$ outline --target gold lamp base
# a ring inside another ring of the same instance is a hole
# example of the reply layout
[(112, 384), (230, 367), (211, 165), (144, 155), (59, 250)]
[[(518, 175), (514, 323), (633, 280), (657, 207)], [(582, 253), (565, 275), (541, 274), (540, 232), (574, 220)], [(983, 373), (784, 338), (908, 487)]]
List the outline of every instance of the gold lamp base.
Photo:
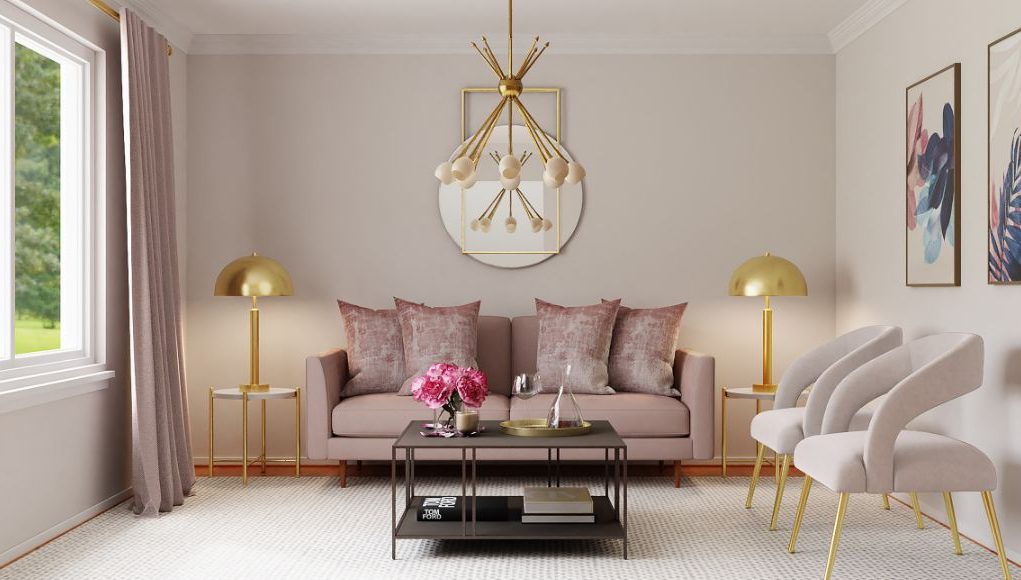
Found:
[(267, 392), (271, 389), (269, 384), (240, 384), (239, 389), (243, 392)]
[(777, 389), (777, 384), (752, 384), (752, 392), (765, 393), (775, 393)]

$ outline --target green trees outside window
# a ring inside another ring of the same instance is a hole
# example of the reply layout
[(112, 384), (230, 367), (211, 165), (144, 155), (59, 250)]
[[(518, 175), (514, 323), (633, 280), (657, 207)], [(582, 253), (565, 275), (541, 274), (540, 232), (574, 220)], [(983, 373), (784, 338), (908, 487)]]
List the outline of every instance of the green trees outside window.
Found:
[(60, 323), (61, 287), (60, 209), (61, 189), (61, 150), (60, 139), (61, 117), (61, 64), (17, 43), (15, 47), (15, 217), (14, 247), (15, 317), (15, 353), (20, 354), (59, 349), (61, 345)]

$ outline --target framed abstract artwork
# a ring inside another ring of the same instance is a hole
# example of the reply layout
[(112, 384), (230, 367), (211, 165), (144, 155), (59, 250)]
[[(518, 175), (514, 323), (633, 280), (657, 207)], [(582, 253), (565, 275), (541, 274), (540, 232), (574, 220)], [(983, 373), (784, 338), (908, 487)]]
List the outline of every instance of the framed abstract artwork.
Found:
[(906, 88), (906, 264), (905, 273), (907, 286), (960, 286), (960, 280), (960, 112), (960, 63), (941, 70)]
[(989, 44), (988, 51), (988, 182), (989, 199), (988, 212), (988, 283), (993, 284), (1010, 284), (1021, 283), (1021, 29)]

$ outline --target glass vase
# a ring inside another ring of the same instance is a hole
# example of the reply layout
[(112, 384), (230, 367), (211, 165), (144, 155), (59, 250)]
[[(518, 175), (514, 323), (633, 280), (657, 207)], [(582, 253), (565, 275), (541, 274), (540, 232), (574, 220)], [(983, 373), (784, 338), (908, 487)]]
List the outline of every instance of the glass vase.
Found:
[(568, 364), (556, 396), (547, 415), (547, 426), (551, 428), (561, 428), (580, 427), (584, 421), (582, 413), (568, 381), (570, 369)]

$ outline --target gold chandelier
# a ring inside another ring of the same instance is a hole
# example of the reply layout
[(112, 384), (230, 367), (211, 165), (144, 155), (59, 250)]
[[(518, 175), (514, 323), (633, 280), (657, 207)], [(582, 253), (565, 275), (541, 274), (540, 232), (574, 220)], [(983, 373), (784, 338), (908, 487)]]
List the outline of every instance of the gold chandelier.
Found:
[(476, 42), (470, 43), (499, 79), (498, 90), (501, 99), (479, 128), (457, 151), (450, 160), (440, 164), (435, 171), (435, 176), (445, 185), (457, 182), (462, 189), (470, 189), (476, 184), (478, 164), (505, 109), (507, 114), (508, 152), (502, 156), (491, 151), (490, 156), (497, 164), (502, 188), (480, 216), (471, 222), (472, 229), (488, 232), (496, 212), (505, 197), (508, 201), (510, 213), (506, 221), (507, 232), (515, 232), (517, 223), (513, 215), (513, 200), (517, 197), (534, 232), (549, 230), (552, 224), (537, 211), (520, 189), (522, 167), (529, 159), (531, 152), (515, 157), (512, 137), (514, 108), (518, 110), (525, 127), (544, 165), (543, 184), (555, 190), (565, 183), (577, 184), (585, 177), (586, 171), (580, 163), (568, 161), (560, 148), (539, 125), (519, 98), (523, 92), (522, 80), (550, 44), (546, 42), (540, 49), (538, 35), (533, 41), (518, 69), (514, 72), (513, 47), (513, 0), (508, 0), (507, 70), (503, 70), (484, 35), (481, 49)]

